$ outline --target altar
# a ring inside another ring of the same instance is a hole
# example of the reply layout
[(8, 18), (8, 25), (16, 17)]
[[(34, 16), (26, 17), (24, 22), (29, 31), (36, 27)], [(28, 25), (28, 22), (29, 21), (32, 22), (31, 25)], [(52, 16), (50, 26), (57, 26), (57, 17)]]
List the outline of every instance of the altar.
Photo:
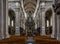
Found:
[(35, 28), (35, 23), (32, 17), (30, 16), (29, 16), (26, 21), (25, 23), (26, 29), (26, 34), (29, 36), (33, 36), (33, 35)]

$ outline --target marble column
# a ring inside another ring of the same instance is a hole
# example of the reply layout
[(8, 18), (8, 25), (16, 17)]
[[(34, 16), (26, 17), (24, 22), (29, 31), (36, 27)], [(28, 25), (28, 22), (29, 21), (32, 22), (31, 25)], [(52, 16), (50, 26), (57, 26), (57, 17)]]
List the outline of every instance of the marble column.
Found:
[(45, 15), (43, 11), (42, 14), (42, 28), (41, 35), (46, 35), (45, 32)]
[(3, 7), (2, 9), (3, 5), (2, 1), (3, 2), (4, 1), (0, 0), (0, 39), (3, 38), (4, 38), (3, 33), (3, 27), (2, 23), (3, 25), (2, 21), (3, 23), (3, 17), (2, 19), (3, 12), (2, 14), (3, 10), (2, 12)]
[[(16, 12), (16, 20), (15, 18), (16, 22), (16, 26), (15, 24), (16, 28), (15, 36), (16, 35), (20, 35), (20, 17), (19, 19), (20, 15), (20, 12), (19, 14), (20, 10), (19, 10), (17, 11)], [(17, 9), (16, 8), (16, 10), (17, 10)]]
[(51, 24), (53, 24), (51, 37), (53, 38), (57, 38), (55, 39), (60, 40), (60, 29), (59, 31), (60, 27), (60, 15), (57, 15), (55, 12), (53, 15), (53, 23)]
[(57, 16), (53, 11), (52, 18), (52, 32), (51, 36), (52, 38), (56, 38), (57, 36), (57, 17), (55, 16)]
[(57, 15), (57, 40), (60, 40), (60, 15)]
[(8, 38), (9, 37), (8, 30), (8, 0), (3, 0), (3, 28), (4, 38)]
[(7, 19), (8, 20), (7, 18), (8, 14), (7, 3), (9, 1), (5, 0), (0, 0), (0, 32), (1, 30), (0, 34), (0, 38), (3, 39), (9, 37), (8, 30), (8, 26), (7, 21), (8, 23)]
[(55, 14), (55, 31), (54, 38), (57, 38), (55, 39), (60, 40), (60, 0), (54, 0), (54, 6), (53, 6)]

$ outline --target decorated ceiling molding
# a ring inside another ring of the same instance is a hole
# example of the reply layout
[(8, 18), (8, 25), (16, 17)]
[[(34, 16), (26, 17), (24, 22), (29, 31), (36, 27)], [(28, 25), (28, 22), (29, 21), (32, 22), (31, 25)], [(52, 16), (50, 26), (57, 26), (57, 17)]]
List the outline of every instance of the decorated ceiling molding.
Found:
[(26, 12), (27, 13), (31, 13), (32, 15), (35, 11), (37, 3), (37, 0), (23, 0), (23, 5)]

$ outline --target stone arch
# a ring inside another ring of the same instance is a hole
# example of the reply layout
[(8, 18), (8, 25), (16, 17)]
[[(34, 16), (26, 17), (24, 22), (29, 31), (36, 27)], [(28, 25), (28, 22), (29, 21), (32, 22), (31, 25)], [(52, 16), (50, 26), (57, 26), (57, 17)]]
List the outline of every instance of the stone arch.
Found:
[(40, 0), (38, 0), (36, 6), (37, 4), (35, 11), (33, 15), (33, 18), (35, 18), (36, 14), (37, 10), (38, 11)]
[(8, 9), (8, 32), (10, 35), (15, 34), (15, 11), (12, 9)]
[(8, 14), (12, 14), (8, 16), (14, 16), (15, 18), (15, 11), (12, 9), (8, 9)]
[(50, 6), (45, 9), (45, 14), (47, 10), (51, 9), (53, 11), (51, 12), (55, 12), (53, 10), (53, 8), (54, 7)]
[(49, 7), (48, 6), (46, 10), (45, 8), (45, 30), (46, 34), (52, 34), (52, 16), (54, 11), (53, 10), (52, 6)]

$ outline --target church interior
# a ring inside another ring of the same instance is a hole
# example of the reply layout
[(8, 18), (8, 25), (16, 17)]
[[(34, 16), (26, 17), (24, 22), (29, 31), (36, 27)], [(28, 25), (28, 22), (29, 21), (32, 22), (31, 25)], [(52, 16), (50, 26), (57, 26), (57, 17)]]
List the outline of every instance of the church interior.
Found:
[(60, 5), (60, 0), (0, 0), (0, 44), (60, 44), (60, 7), (59, 9)]

